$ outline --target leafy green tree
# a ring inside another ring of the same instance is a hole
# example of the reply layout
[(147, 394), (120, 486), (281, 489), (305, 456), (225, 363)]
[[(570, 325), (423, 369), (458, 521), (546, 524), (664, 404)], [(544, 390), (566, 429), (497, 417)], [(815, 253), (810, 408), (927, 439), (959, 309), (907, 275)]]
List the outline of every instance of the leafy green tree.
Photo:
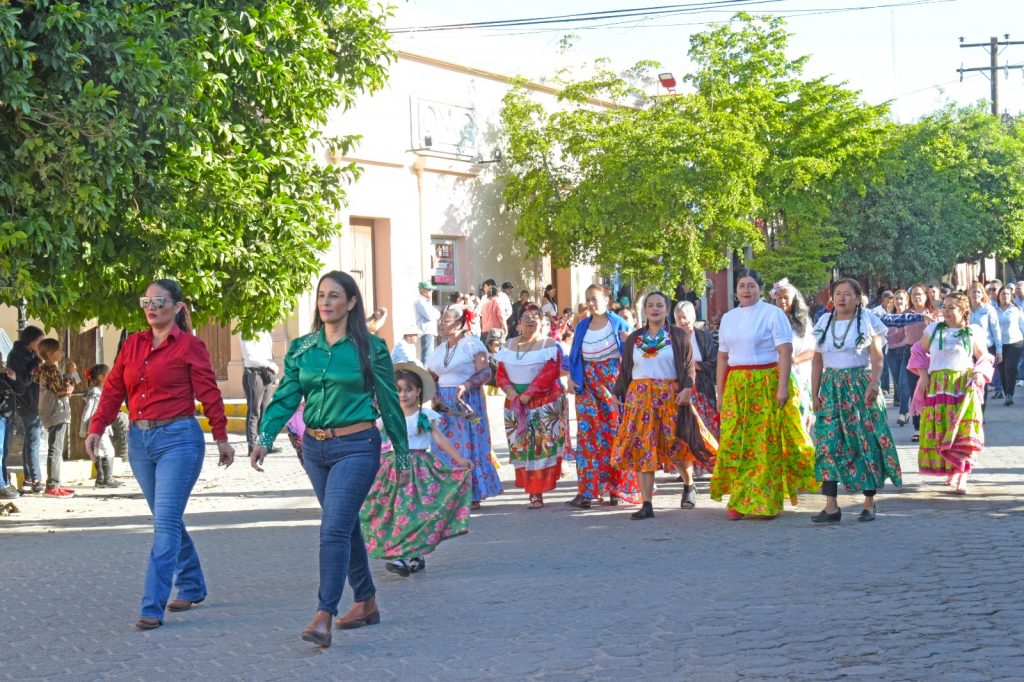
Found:
[[(507, 95), (503, 115), (509, 162), (504, 175), (506, 206), (516, 215), (518, 233), (533, 254), (550, 254), (556, 265), (575, 263), (622, 264), (624, 273), (648, 285), (685, 280), (703, 289), (703, 270), (724, 267), (728, 250), (750, 245), (760, 254), (754, 262), (771, 278), (789, 277), (798, 287), (812, 289), (825, 285), (844, 242), (830, 219), (833, 188), (878, 153), (886, 128), (886, 108), (868, 106), (841, 84), (801, 78), (806, 58), (790, 59), (784, 54), (788, 39), (781, 20), (740, 14), (731, 22), (692, 37), (690, 55), (697, 68), (687, 79), (694, 93), (648, 99), (630, 85), (643, 82), (652, 64), (644, 62), (622, 76), (603, 68), (592, 78), (567, 84), (559, 95), (563, 109), (551, 114), (519, 89)], [(620, 106), (601, 109), (590, 102), (597, 97)]]
[(327, 148), (344, 152), (357, 142), (354, 136), (326, 139), (320, 134), (329, 109), (350, 107), (358, 93), (382, 86), (390, 57), (384, 11), (359, 0), (344, 3), (312, 0), (172, 2), (38, 0), (18, 6), (0, 3), (0, 246), (3, 250), (0, 301), (11, 303), (27, 298), (30, 313), (49, 324), (73, 327), (91, 318), (126, 326), (138, 319), (132, 301), (149, 280), (162, 276), (177, 277), (196, 302), (196, 319), (239, 319), (242, 330), (267, 328), (286, 315), (319, 268), (318, 254), (339, 229), (335, 217), (345, 198), (344, 186), (356, 178), (356, 168), (324, 165), (317, 159)]
[(802, 76), (808, 57), (789, 58), (785, 53), (789, 37), (783, 19), (740, 14), (731, 22), (692, 36), (690, 54), (698, 69), (687, 78), (701, 96), (718, 109), (748, 120), (757, 145), (764, 150), (764, 160), (758, 169), (756, 191), (759, 203), (756, 214), (766, 233), (765, 247), (753, 262), (767, 279), (774, 281), (786, 277), (801, 290), (816, 290), (827, 284), (845, 241), (829, 218), (835, 186), (860, 175), (860, 169), (878, 155), (888, 126), (886, 106), (870, 106), (861, 100), (860, 93), (821, 78), (808, 80)]
[[(702, 284), (704, 269), (722, 267), (728, 247), (757, 238), (757, 231), (746, 218), (754, 203), (753, 176), (744, 160), (758, 157), (760, 151), (750, 143), (738, 120), (712, 114), (697, 97), (660, 98), (645, 108), (591, 106), (592, 97), (624, 102), (630, 95), (627, 79), (604, 70), (590, 80), (569, 84), (559, 96), (566, 109), (550, 114), (518, 88), (506, 95), (502, 116), (506, 133), (505, 202), (517, 215), (517, 231), (532, 255), (549, 254), (557, 267), (581, 263), (620, 264), (625, 275), (651, 284), (678, 280), (680, 273), (689, 281)], [(643, 63), (638, 74), (650, 67)]]
[(1018, 255), (1024, 242), (1024, 140), (1016, 131), (986, 112), (982, 106), (960, 108), (950, 105), (916, 123), (895, 128), (878, 163), (866, 169), (867, 181), (864, 186), (851, 187), (838, 194), (832, 214), (848, 238), (848, 247), (838, 261), (843, 270), (876, 277), (899, 286), (936, 279), (951, 271), (958, 262), (977, 260), (994, 253), (1006, 258)]

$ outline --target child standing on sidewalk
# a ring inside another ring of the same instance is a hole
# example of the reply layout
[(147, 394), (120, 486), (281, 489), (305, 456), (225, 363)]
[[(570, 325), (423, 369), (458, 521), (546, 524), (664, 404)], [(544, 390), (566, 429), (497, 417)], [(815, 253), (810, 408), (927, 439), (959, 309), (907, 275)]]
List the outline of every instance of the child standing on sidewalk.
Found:
[[(472, 496), (471, 461), (458, 453), (437, 426), (440, 415), (421, 404), (433, 397), (435, 389), (433, 379), (425, 369), (413, 363), (397, 363), (395, 370), (399, 399), (406, 418), (410, 461), (399, 461), (395, 456), (385, 457), (360, 513), (360, 518), (368, 552), (371, 557), (390, 560), (386, 566), (387, 571), (406, 577), (425, 568), (425, 556), (442, 541), (468, 532), (469, 507)], [(456, 467), (451, 467), (429, 451), (434, 444), (446, 453)]]
[(69, 362), (66, 367), (66, 372), (62, 374), (58, 366), (64, 355), (58, 340), (46, 337), (39, 342), (38, 350), (42, 363), (33, 370), (33, 380), (40, 385), (39, 398), (39, 412), (42, 425), (48, 432), (47, 455), (47, 479), (44, 495), (67, 499), (75, 495), (74, 491), (62, 487), (60, 479), (60, 470), (71, 417), (69, 397), (74, 391), (75, 386), (80, 380), (75, 362)]
[[(108, 366), (101, 364), (97, 364), (86, 371), (86, 379), (88, 387), (85, 397), (85, 404), (81, 418), (80, 431), (80, 436), (85, 439), (89, 434), (90, 421), (99, 404), (103, 384), (109, 371)], [(102, 435), (95, 452), (95, 461), (97, 473), (95, 487), (100, 488), (115, 488), (123, 484), (113, 478), (113, 464), (115, 452), (111, 437), (112, 429), (108, 426)]]

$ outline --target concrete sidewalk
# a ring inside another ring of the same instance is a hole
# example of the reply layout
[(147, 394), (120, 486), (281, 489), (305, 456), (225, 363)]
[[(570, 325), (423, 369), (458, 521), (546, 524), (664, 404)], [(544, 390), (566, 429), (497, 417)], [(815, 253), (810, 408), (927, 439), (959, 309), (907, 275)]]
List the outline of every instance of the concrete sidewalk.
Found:
[[(823, 502), (811, 493), (774, 521), (727, 522), (723, 505), (710, 502), (703, 482), (697, 510), (678, 510), (680, 485), (663, 478), (655, 501), (656, 519), (631, 522), (631, 506), (574, 511), (561, 504), (575, 493), (574, 465), (541, 511), (527, 511), (525, 494), (511, 488), (512, 468), (499, 470), (509, 490), (473, 516), (470, 534), (440, 546), (423, 573), (402, 580), (373, 565), (383, 617), (381, 625), (336, 634), (331, 650), (317, 650), (297, 638), (316, 605), (318, 507), (286, 439), (262, 476), (241, 459), (229, 470), (218, 469), (212, 446), (185, 518), (204, 562), (210, 595), (206, 603), (185, 614), (168, 614), (163, 628), (145, 633), (133, 629), (151, 537), (147, 509), (133, 480), (113, 493), (85, 488), (71, 501), (34, 497), (15, 501), (23, 512), (0, 521), (0, 679), (99, 679), (634, 680), (820, 680), (824, 679), (963, 680), (1024, 679), (1024, 515), (1020, 408), (997, 404), (988, 411), (988, 447), (966, 497), (952, 496), (939, 481), (918, 476), (910, 426), (894, 429), (905, 474), (902, 491), (882, 490), (877, 522), (859, 525), (851, 513), (838, 525), (821, 528), (809, 523)], [(496, 398), (490, 400), (497, 455), (504, 463), (506, 454)], [(844, 511), (855, 512), (861, 499), (844, 497)]]

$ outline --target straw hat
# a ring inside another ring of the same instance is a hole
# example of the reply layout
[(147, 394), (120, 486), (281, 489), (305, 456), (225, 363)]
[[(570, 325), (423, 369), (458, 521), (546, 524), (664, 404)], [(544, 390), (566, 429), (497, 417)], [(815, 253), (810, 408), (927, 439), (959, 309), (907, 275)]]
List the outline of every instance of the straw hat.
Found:
[(394, 365), (395, 372), (404, 371), (416, 374), (421, 380), (422, 385), (421, 402), (426, 403), (432, 400), (436, 392), (436, 386), (433, 378), (425, 368), (414, 363), (406, 362), (399, 362)]

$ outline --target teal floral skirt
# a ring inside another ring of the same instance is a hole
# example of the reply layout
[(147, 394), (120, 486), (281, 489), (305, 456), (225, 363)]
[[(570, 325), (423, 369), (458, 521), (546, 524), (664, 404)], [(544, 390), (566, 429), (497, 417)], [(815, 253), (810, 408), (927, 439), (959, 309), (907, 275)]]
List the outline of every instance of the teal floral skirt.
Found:
[(824, 369), (819, 390), (824, 399), (824, 408), (816, 412), (815, 431), (816, 450), (815, 475), (819, 481), (840, 483), (850, 492), (882, 489), (887, 478), (898, 488), (902, 483), (898, 456), (886, 418), (884, 399), (880, 392), (873, 403), (865, 404), (865, 398), (870, 380), (869, 370), (862, 368), (837, 369)]

